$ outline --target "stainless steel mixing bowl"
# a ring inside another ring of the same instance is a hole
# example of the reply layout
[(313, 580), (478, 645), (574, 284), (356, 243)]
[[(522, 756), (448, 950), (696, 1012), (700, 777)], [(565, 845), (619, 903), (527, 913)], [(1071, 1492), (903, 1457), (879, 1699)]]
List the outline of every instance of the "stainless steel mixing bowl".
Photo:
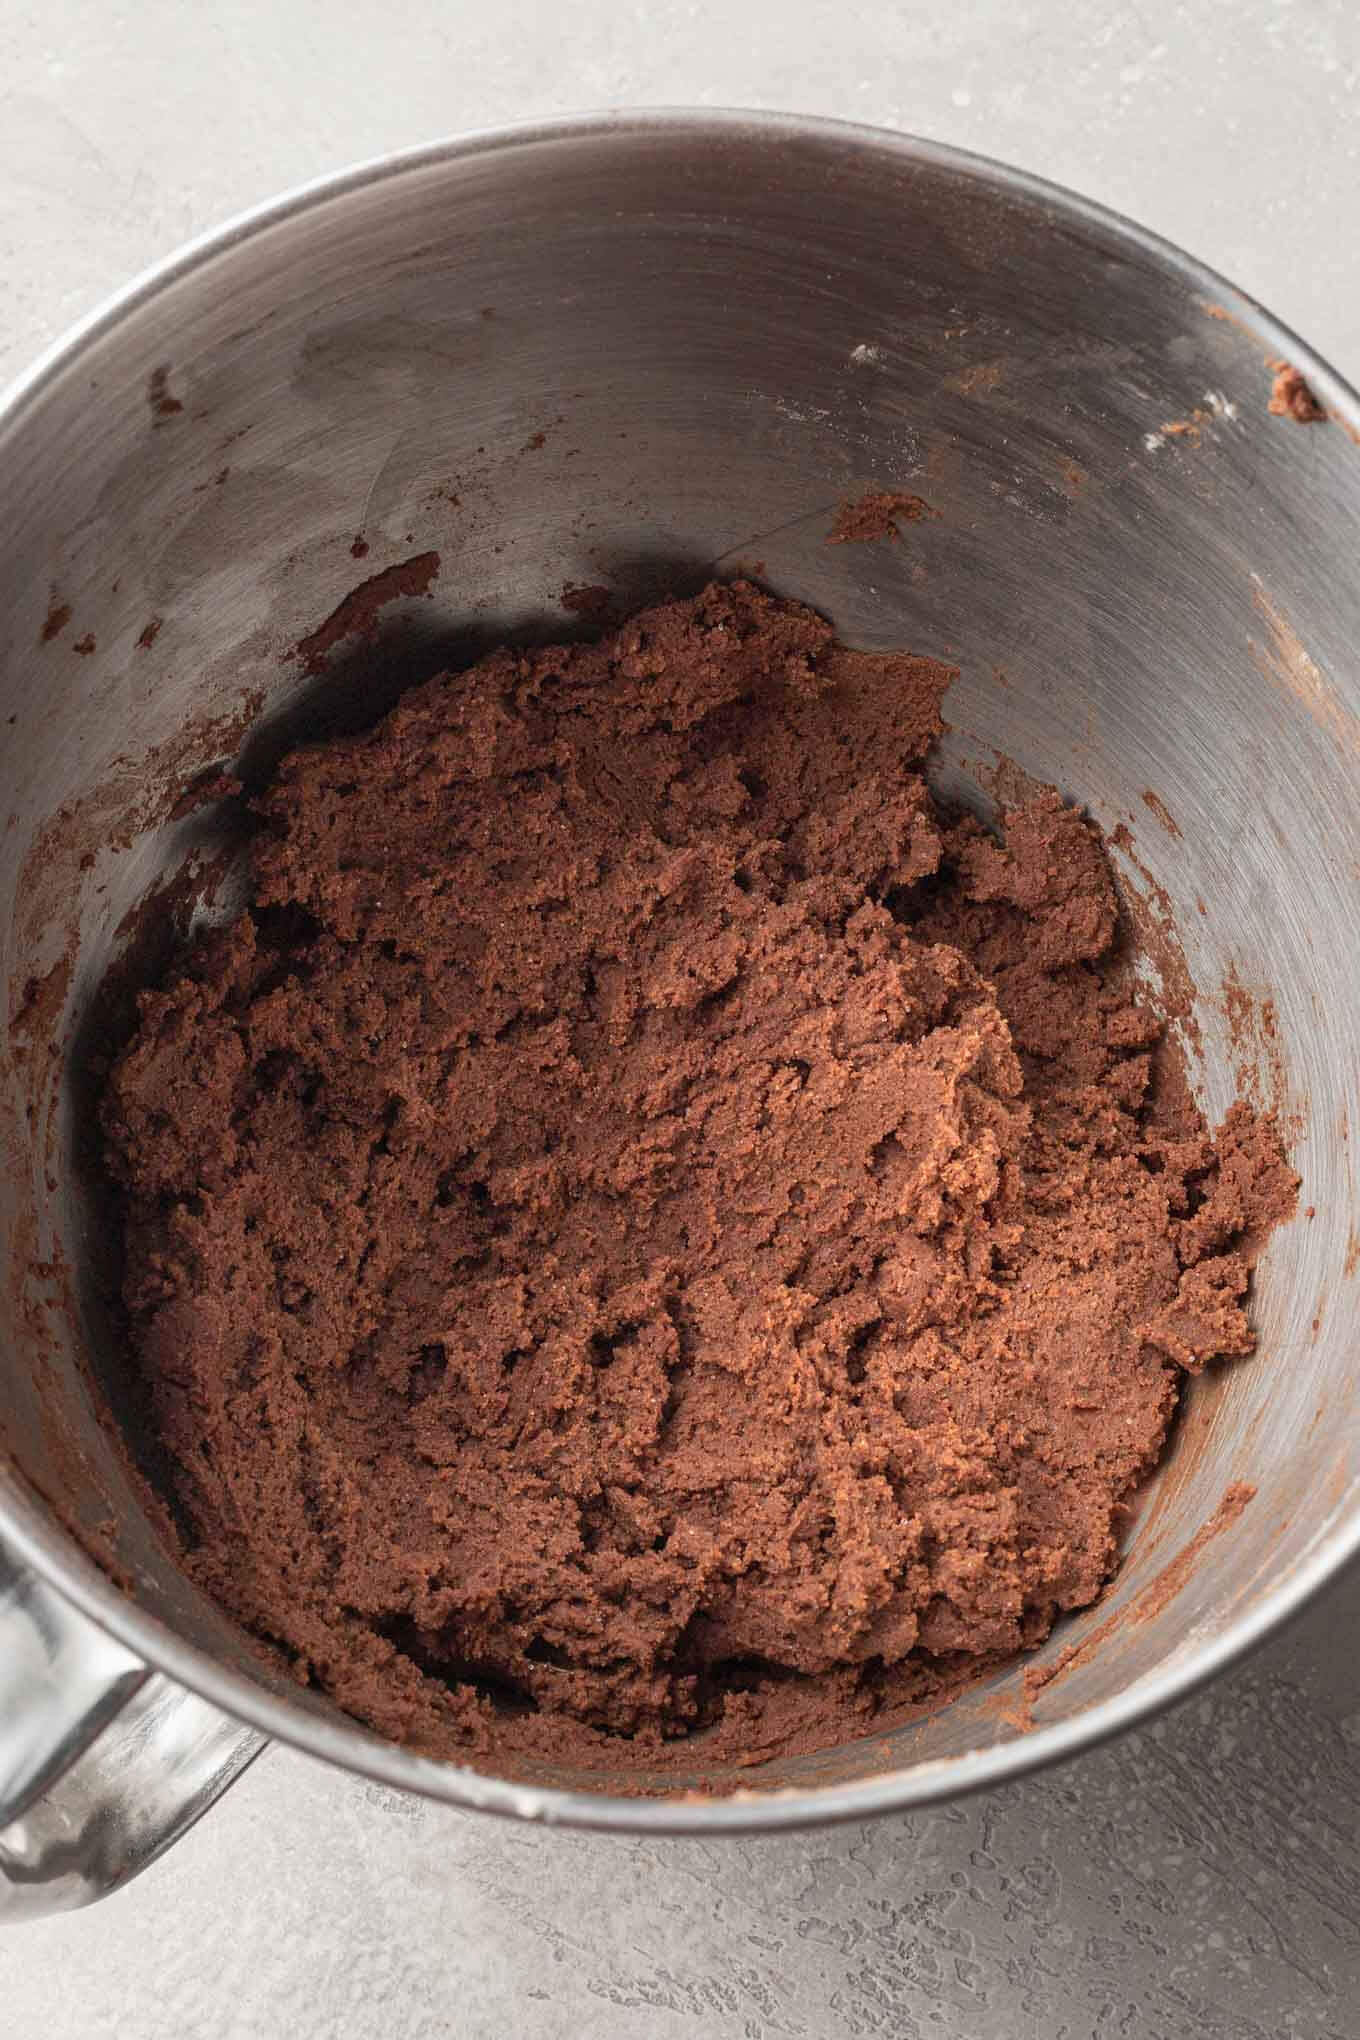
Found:
[[(81, 1902), (132, 1874), (195, 1816), (270, 1736), (397, 1787), (525, 1818), (655, 1832), (767, 1829), (910, 1806), (1011, 1777), (1134, 1722), (1221, 1666), (1301, 1603), (1360, 1544), (1360, 1445), (1355, 1348), (1360, 1219), (1348, 1132), (1360, 1123), (1356, 943), (1360, 882), (1360, 408), (1329, 368), (1226, 283), (1132, 225), (1020, 174), (924, 142), (794, 118), (646, 112), (473, 137), (364, 168), (257, 211), (151, 273), (40, 362), (0, 410), (0, 941), (8, 1004), (0, 1514), (0, 1872), (10, 1912)], [(383, 1742), (268, 1669), (174, 1567), (97, 1415), (118, 1370), (93, 1279), (107, 1232), (82, 1190), (78, 1035), (130, 908), (213, 837), (214, 814), (167, 817), (176, 790), (241, 743), (254, 773), (298, 733), (372, 718), (400, 685), (512, 632), (560, 631), (564, 583), (605, 583), (635, 600), (740, 561), (826, 611), (850, 641), (944, 654), (960, 666), (938, 778), (979, 799), (999, 758), (1068, 792), (1118, 836), (1132, 903), (1176, 994), (1175, 921), (1196, 990), (1188, 1043), (1209, 1111), (1227, 1107), (1239, 1069), (1292, 1116), (1305, 1209), (1271, 1244), (1255, 1286), (1260, 1353), (1198, 1382), (1106, 1604), (1061, 1626), (1042, 1658), (1082, 1645), (1023, 1718), (1019, 1670), (898, 1731), (709, 1783), (718, 1796), (622, 1797), (588, 1774), (507, 1779), (429, 1761)], [(426, 550), (440, 555), (431, 598), (392, 603), (375, 643), (338, 649), (319, 679), (293, 651), (359, 580)], [(941, 513), (890, 544), (828, 545), (832, 506), (869, 485), (910, 487)], [(1333, 418), (1307, 427), (1267, 413), (1269, 355), (1298, 363)], [(1224, 1489), (1241, 1480), (1256, 1499), (1208, 1538)]]

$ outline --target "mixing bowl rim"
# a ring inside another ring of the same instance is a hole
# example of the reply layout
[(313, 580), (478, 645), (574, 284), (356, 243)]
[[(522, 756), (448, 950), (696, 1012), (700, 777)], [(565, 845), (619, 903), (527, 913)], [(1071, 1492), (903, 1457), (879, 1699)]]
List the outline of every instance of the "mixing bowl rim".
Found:
[[(843, 1784), (720, 1796), (655, 1798), (531, 1786), (433, 1759), (375, 1737), (359, 1724), (317, 1715), (225, 1665), (126, 1596), (14, 1475), (0, 1465), (0, 1529), (9, 1548), (101, 1628), (180, 1685), (286, 1745), (384, 1784), (472, 1809), (562, 1825), (639, 1833), (767, 1832), (901, 1811), (995, 1786), (1090, 1748), (1181, 1699), (1260, 1643), (1360, 1552), (1360, 1506), (1328, 1529), (1290, 1575), (1208, 1641), (1192, 1645), (1118, 1694), (1062, 1722), (1035, 1728), (1004, 1743)], [(1360, 443), (1360, 397), (1311, 347), (1235, 285), (1173, 244), (1098, 202), (978, 153), (913, 135), (825, 117), (756, 109), (648, 108), (591, 112), (472, 131), (372, 158), (307, 182), (236, 214), (151, 265), (67, 330), (0, 394), (0, 458), (27, 416), (96, 343), (160, 294), (252, 239), (380, 185), (502, 151), (667, 135), (706, 144), (742, 140), (838, 147), (850, 156), (871, 153), (948, 172), (980, 188), (1025, 198), (1162, 268), (1260, 340), (1264, 353), (1291, 361), (1352, 439)]]

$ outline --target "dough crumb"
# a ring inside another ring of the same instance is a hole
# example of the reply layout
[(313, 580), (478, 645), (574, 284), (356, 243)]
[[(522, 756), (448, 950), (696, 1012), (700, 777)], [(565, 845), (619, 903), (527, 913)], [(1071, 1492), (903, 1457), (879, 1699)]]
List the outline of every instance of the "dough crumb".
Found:
[(880, 490), (868, 492), (861, 497), (841, 504), (838, 508), (828, 538), (829, 543), (839, 544), (898, 539), (900, 522), (936, 521), (940, 514), (920, 497), (909, 492)]
[(1301, 372), (1283, 360), (1270, 362), (1274, 377), (1268, 408), (1271, 414), (1286, 416), (1299, 423), (1325, 422), (1328, 413), (1315, 396)]

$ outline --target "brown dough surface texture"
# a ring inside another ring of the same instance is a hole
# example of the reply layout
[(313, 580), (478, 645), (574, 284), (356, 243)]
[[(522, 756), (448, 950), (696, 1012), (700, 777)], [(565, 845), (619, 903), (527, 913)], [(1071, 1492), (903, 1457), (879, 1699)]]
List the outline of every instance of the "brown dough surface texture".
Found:
[(1134, 997), (1098, 833), (1053, 795), (1006, 814), (1004, 841), (936, 809), (921, 774), (951, 670), (921, 657), (845, 651), (816, 614), (739, 582), (639, 614), (600, 644), (504, 652), (412, 691), (373, 732), (292, 754), (258, 804), (251, 908), (150, 991), (104, 1096), (108, 1156), (127, 1209), (125, 1301), (139, 1378), (192, 1575), (297, 1671), (382, 1732), (436, 1751), (511, 1765), (538, 1757), (613, 1769), (750, 1760), (858, 1734), (1044, 1636), (1060, 1611), (1089, 1603), (1114, 1567), (1121, 1502), (1159, 1453), (1182, 1371), (1253, 1347), (1243, 1305), (1252, 1255), (1295, 1191), (1273, 1127), (1237, 1106), (1212, 1141), (1175, 1083), (1159, 1084), (1159, 1023)]

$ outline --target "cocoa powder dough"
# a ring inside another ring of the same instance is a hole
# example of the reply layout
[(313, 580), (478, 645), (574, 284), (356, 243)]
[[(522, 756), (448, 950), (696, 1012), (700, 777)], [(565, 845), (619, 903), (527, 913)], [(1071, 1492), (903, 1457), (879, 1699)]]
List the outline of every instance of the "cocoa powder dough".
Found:
[(150, 990), (105, 1090), (106, 1152), (127, 1213), (124, 1301), (139, 1380), (190, 1574), (297, 1672), (382, 1733), (450, 1757), (628, 1771), (752, 1761), (861, 1734), (1044, 1637), (1059, 1613), (1091, 1602), (1114, 1568), (1121, 1506), (1158, 1457), (1184, 1372), (1253, 1348), (1244, 1304), (1252, 1258), (1296, 1191), (1274, 1126), (1238, 1104), (1212, 1139), (1173, 1073), (1157, 1020), (1135, 993), (1099, 835), (1054, 794), (1004, 815), (1004, 841), (936, 806), (921, 775), (951, 671), (925, 658), (846, 651), (817, 614), (740, 582), (646, 611), (598, 644), (499, 653), (413, 690), (373, 732), (293, 753), (258, 803), (251, 907)]

